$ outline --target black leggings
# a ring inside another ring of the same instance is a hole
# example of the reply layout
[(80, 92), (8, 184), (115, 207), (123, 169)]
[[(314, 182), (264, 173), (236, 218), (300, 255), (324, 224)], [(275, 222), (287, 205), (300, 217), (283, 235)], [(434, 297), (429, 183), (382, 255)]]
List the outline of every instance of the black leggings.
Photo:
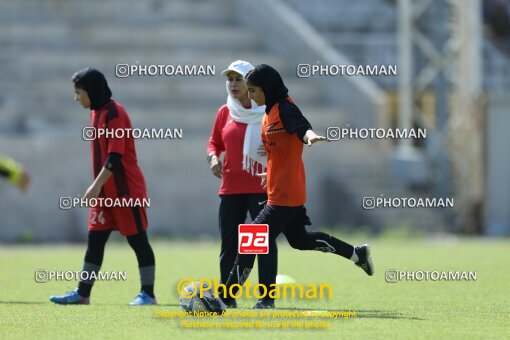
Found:
[[(344, 257), (348, 259), (351, 258), (354, 250), (353, 246), (330, 235), (320, 232), (308, 232), (305, 226), (311, 224), (306, 212), (304, 206), (296, 207), (276, 206), (266, 205), (253, 222), (255, 224), (269, 224), (269, 244), (271, 245), (280, 233), (283, 233), (292, 247), (301, 250), (313, 250), (333, 253)], [(255, 255), (251, 254), (239, 254), (233, 267), (225, 287), (222, 291), (232, 292), (232, 295), (225, 294), (223, 299), (225, 303), (230, 304), (237, 292), (238, 288), (233, 285), (243, 285), (249, 276), (255, 260)]]
[[(104, 254), (105, 245), (111, 233), (110, 229), (105, 231), (89, 231), (87, 248), (85, 256), (85, 262), (100, 266), (102, 265)], [(128, 242), (135, 253), (137, 257), (139, 267), (153, 266), (155, 263), (155, 259), (154, 254), (150, 245), (145, 231), (141, 231), (137, 235), (127, 236)]]
[[(253, 220), (264, 207), (267, 202), (267, 195), (263, 193), (259, 194), (253, 194), (243, 194), (221, 195), (221, 200), (219, 212), (219, 222), (221, 237), (220, 266), (221, 278), (221, 283), (226, 283), (238, 253), (238, 225), (244, 223), (248, 212)], [(259, 283), (265, 285), (269, 291), (270, 285), (275, 283), (277, 272), (277, 247), (275, 237), (269, 241), (269, 253), (265, 255), (258, 255)], [(253, 261), (255, 260), (255, 256), (253, 256)]]
[[(298, 207), (272, 206), (266, 206), (259, 214), (256, 218), (253, 223), (258, 224), (269, 224), (269, 240), (270, 244), (277, 238), (280, 233), (283, 233), (292, 247), (301, 250), (313, 250), (325, 252), (331, 252), (349, 259), (352, 255), (354, 250), (353, 246), (322, 232), (310, 232), (306, 230), (306, 225), (311, 225), (304, 206)], [(237, 256), (236, 263), (244, 267), (252, 268), (254, 263), (254, 255), (247, 254)]]
[(101, 267), (103, 261), (105, 246), (108, 239), (111, 233), (111, 230), (104, 231), (89, 231), (88, 236), (87, 248), (84, 261)]

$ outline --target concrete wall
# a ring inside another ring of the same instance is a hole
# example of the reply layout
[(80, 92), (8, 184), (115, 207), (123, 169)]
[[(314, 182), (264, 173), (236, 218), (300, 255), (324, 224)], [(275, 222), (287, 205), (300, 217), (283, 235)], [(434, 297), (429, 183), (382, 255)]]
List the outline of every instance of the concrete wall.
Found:
[(487, 137), (486, 141), (487, 155), (486, 187), (485, 214), (485, 229), (488, 234), (496, 236), (505, 235), (510, 235), (510, 154), (508, 150), (510, 143), (510, 134), (507, 132), (510, 125), (510, 116), (508, 110), (510, 106), (510, 100), (506, 94), (501, 93), (491, 95), (489, 99), (487, 123)]
[[(291, 16), (276, 2), (176, 0), (170, 2), (129, 0), (103, 1), (20, 0), (0, 2), (0, 132), (0, 154), (11, 156), (26, 166), (33, 178), (33, 184), (25, 197), (5, 181), (0, 181), (0, 210), (1, 222), (0, 241), (32, 240), (43, 241), (83, 240), (86, 234), (87, 209), (60, 210), (58, 206), (60, 196), (81, 195), (92, 182), (89, 145), (81, 139), (82, 128), (88, 125), (88, 113), (75, 104), (69, 77), (74, 71), (90, 64), (104, 71), (117, 99), (125, 106), (135, 127), (159, 128), (183, 128), (183, 140), (163, 141), (137, 140), (139, 163), (145, 175), (151, 200), (149, 219), (151, 233), (195, 237), (200, 233), (217, 234), (218, 196), (219, 180), (212, 176), (205, 160), (205, 148), (217, 109), (226, 100), (225, 79), (218, 73), (233, 60), (241, 59), (274, 65), (281, 73), (293, 96), (318, 133), (325, 133), (328, 126), (380, 126), (379, 90), (363, 79), (346, 79), (335, 77), (298, 78), (295, 71), (298, 63), (341, 63), (343, 59), (295, 13)], [(412, 194), (392, 181), (388, 168), (387, 148), (378, 141), (344, 141), (305, 148), (304, 157), (307, 174), (308, 210), (315, 227), (366, 226), (373, 230), (392, 227), (402, 222), (429, 230), (446, 228), (437, 213), (426, 210), (383, 209), (369, 212), (361, 210), (362, 196)], [(215, 77), (134, 77), (119, 79), (114, 77), (114, 64), (137, 62), (148, 64), (214, 64), (217, 72)], [(301, 25), (304, 31), (294, 34)], [(122, 5), (127, 11), (117, 11)], [(89, 25), (96, 20), (101, 24)]]

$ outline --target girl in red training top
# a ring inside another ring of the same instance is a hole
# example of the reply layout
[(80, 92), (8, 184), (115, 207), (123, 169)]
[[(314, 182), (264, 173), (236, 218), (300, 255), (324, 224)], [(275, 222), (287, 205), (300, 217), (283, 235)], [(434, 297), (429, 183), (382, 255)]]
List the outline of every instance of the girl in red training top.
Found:
[[(311, 223), (304, 206), (306, 199), (305, 174), (302, 158), (303, 144), (311, 145), (327, 139), (314, 133), (310, 124), (295, 104), (277, 71), (268, 65), (261, 64), (247, 74), (246, 79), (249, 98), (254, 100), (258, 105), (266, 105), (262, 126), (262, 138), (267, 154), (268, 161), (267, 168), (267, 176), (262, 176), (263, 185), (267, 185), (268, 203), (256, 218), (254, 224), (269, 224), (269, 241), (274, 241), (279, 234), (283, 233), (292, 247), (301, 250), (315, 250), (337, 254), (352, 261), (370, 276), (374, 275), (374, 268), (370, 255), (370, 247), (366, 245), (359, 247), (355, 247), (332, 236), (321, 232), (308, 232), (305, 227)], [(238, 255), (226, 286), (226, 292), (232, 287), (234, 296), (238, 290), (231, 285), (238, 284), (242, 285), (246, 282), (254, 263), (254, 255), (248, 254)], [(232, 300), (231, 296), (224, 297), (222, 292), (219, 301), (215, 300), (211, 301), (210, 306), (217, 302), (223, 308), (222, 302), (228, 305)]]
[[(74, 84), (75, 98), (85, 109), (90, 109), (91, 126), (96, 131), (102, 129), (111, 131), (112, 135), (99, 133), (91, 140), (92, 164), (94, 180), (82, 198), (86, 200), (100, 198), (141, 200), (147, 197), (145, 179), (138, 164), (134, 140), (132, 136), (115, 137), (115, 131), (132, 128), (129, 117), (123, 106), (111, 98), (112, 93), (103, 74), (96, 69), (88, 67), (75, 73), (72, 78)], [(56, 304), (89, 304), (91, 291), (103, 262), (105, 246), (112, 231), (117, 230), (124, 236), (135, 253), (138, 262), (141, 284), (140, 294), (129, 305), (133, 306), (158, 304), (154, 292), (155, 270), (155, 257), (147, 236), (146, 230), (148, 225), (145, 206), (95, 206), (90, 209), (88, 228), (88, 242), (79, 284), (76, 289), (62, 296), (53, 296), (49, 299)]]
[[(226, 283), (238, 252), (238, 225), (244, 223), (248, 212), (253, 220), (267, 203), (266, 191), (262, 186), (256, 174), (262, 172), (267, 165), (266, 156), (262, 143), (260, 132), (265, 107), (257, 105), (249, 99), (244, 79), (247, 72), (254, 66), (245, 61), (237, 60), (221, 73), (228, 78), (226, 84), (228, 94), (227, 103), (219, 109), (210, 137), (207, 151), (209, 164), (214, 175), (222, 180), (219, 192), (221, 201), (219, 211), (219, 224), (221, 236), (220, 266), (221, 282)], [(259, 270), (259, 280), (269, 292), (270, 285), (275, 283), (277, 268), (277, 247), (274, 239), (269, 245), (270, 254), (258, 256)], [(253, 308), (265, 308), (274, 304), (273, 299), (267, 298), (258, 302)], [(225, 152), (223, 167), (218, 156)], [(236, 301), (232, 300), (228, 307), (236, 307)]]

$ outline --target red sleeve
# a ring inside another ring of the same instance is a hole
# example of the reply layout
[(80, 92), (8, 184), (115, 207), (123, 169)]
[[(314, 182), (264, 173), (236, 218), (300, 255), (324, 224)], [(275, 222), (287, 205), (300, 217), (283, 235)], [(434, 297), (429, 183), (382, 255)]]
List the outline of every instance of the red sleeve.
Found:
[(225, 147), (222, 138), (221, 132), (224, 126), (226, 121), (225, 117), (225, 113), (229, 114), (228, 113), (228, 108), (224, 104), (218, 111), (215, 122), (213, 126), (207, 149), (207, 155), (213, 153), (218, 156), (225, 150)]
[[(127, 115), (118, 113), (120, 114), (109, 121), (107, 127), (108, 131), (113, 131), (119, 129), (123, 129), (125, 130), (123, 134), (122, 133), (114, 134), (113, 137), (108, 138), (107, 142), (108, 148), (107, 153), (116, 153), (124, 155), (125, 141), (128, 135), (127, 128), (129, 125), (127, 121)], [(118, 138), (115, 136), (122, 136), (122, 138)]]

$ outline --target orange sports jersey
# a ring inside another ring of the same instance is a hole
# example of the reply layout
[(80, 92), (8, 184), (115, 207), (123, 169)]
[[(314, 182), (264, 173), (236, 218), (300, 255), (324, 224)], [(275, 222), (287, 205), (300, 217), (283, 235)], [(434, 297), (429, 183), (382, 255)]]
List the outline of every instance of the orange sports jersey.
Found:
[[(264, 117), (262, 124), (262, 138), (267, 154), (268, 159), (267, 172), (267, 185), (268, 205), (285, 206), (295, 207), (304, 205), (306, 201), (306, 189), (304, 165), (302, 160), (303, 144), (296, 135), (296, 133), (288, 133), (289, 128), (284, 127), (284, 121), (280, 115), (280, 103), (275, 103)], [(292, 98), (288, 97), (288, 101), (293, 104)]]

